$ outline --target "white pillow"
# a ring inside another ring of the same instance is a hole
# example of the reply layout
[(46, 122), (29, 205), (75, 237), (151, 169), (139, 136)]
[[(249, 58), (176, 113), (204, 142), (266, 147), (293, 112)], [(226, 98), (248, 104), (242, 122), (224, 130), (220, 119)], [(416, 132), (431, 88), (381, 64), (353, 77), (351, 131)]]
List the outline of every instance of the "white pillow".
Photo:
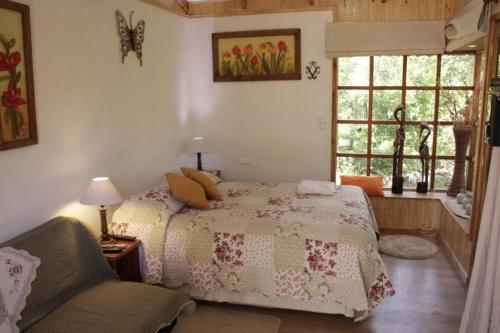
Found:
[(204, 171), (201, 171), (204, 175), (208, 177), (214, 184), (218, 184), (222, 182), (222, 179), (213, 173)]
[(31, 284), (36, 277), (36, 270), (40, 263), (40, 259), (32, 256), (23, 250), (18, 250), (8, 247), (0, 248), (0, 333), (18, 333), (19, 329), (16, 324), (21, 318), (21, 312), (25, 306), (27, 297), (31, 292)]

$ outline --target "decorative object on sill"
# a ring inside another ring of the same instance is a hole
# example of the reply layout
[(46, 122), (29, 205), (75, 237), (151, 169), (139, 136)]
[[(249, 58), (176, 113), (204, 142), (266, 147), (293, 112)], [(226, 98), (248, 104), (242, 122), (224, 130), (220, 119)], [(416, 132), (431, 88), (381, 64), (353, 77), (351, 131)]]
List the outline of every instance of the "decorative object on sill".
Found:
[(30, 7), (23, 4), (1, 0), (0, 5), (0, 151), (38, 144), (33, 75), (30, 18)]
[(124, 63), (125, 59), (130, 51), (136, 52), (137, 57), (140, 62), (141, 67), (143, 63), (142, 58), (142, 45), (144, 41), (145, 25), (145, 21), (141, 19), (133, 30), (132, 18), (134, 11), (130, 11), (129, 17), (130, 27), (129, 27), (125, 18), (122, 13), (118, 10), (116, 10), (116, 15), (118, 26), (118, 30), (120, 38), (122, 57), (122, 63)]
[(201, 155), (202, 153), (206, 153), (210, 151), (209, 147), (206, 143), (203, 137), (194, 137), (188, 142), (187, 147), (187, 152), (190, 153), (196, 153), (197, 155), (197, 168), (199, 171), (203, 170)]
[(403, 185), (404, 179), (402, 174), (403, 164), (404, 145), (405, 137), (405, 132), (403, 124), (405, 110), (403, 106), (400, 106), (395, 109), (394, 116), (400, 127), (396, 130), (394, 142), (393, 164), (392, 185), (392, 193), (399, 194), (403, 194)]
[(109, 179), (108, 177), (97, 177), (92, 179), (83, 197), (81, 198), (80, 203), (86, 205), (99, 206), (99, 210), (101, 219), (101, 243), (103, 244), (115, 242), (109, 235), (108, 232), (106, 206), (113, 205), (122, 202), (123, 198)]
[(319, 74), (320, 74), (320, 67), (317, 63), (316, 61), (310, 61), (308, 66), (306, 66), (306, 69), (307, 79), (311, 80), (311, 79), (315, 80), (317, 79)]
[(445, 198), (444, 203), (449, 209), (452, 213), (459, 217), (469, 219), (471, 211), (472, 205), (472, 193), (468, 191), (462, 190), (457, 196), (456, 198)]
[(447, 192), (447, 195), (451, 196), (455, 196), (465, 187), (465, 170), (468, 146), (472, 135), (475, 121), (471, 115), (470, 99), (465, 102), (465, 106), (458, 110), (456, 102), (451, 102), (445, 99), (445, 104), (451, 117), (453, 124), (453, 131), (455, 142), (455, 162), (452, 180)]
[(285, 80), (301, 80), (301, 46), (300, 29), (281, 29), (277, 30), (243, 31), (239, 32), (214, 33), (212, 36), (213, 78), (215, 82), (240, 81)]
[(429, 258), (435, 255), (438, 250), (437, 246), (430, 241), (419, 237), (406, 235), (387, 235), (381, 237), (378, 243), (379, 251), (380, 252), (390, 256), (406, 259), (420, 259)]
[(421, 178), (420, 182), (417, 182), (417, 187), (416, 191), (419, 193), (427, 193), (428, 191), (429, 164), (430, 156), (429, 147), (426, 143), (432, 131), (430, 127), (427, 123), (424, 122), (420, 124), (420, 130), (419, 139), (420, 143), (419, 148), (419, 153), (421, 165)]

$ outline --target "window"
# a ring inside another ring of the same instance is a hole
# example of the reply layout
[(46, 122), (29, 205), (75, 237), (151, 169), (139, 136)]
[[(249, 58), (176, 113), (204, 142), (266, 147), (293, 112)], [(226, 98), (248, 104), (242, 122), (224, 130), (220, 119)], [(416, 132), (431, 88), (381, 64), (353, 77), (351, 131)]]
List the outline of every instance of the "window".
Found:
[[(392, 178), (392, 164), (393, 140), (397, 123), (393, 117), (393, 110), (401, 104), (406, 107), (405, 120), (406, 140), (403, 160), (405, 188), (415, 189), (420, 176), (420, 164), (418, 152), (419, 140), (419, 126), (422, 121), (428, 122), (433, 131), (428, 143), (431, 152), (430, 169), (430, 190), (446, 189), (451, 181), (453, 171), (454, 147), (453, 129), (449, 112), (455, 108), (462, 108), (474, 92), (476, 65), (476, 56), (469, 53), (421, 56), (382, 56), (338, 58), (337, 63), (337, 83), (334, 96), (336, 136), (333, 147), (334, 159), (332, 174), (339, 182), (339, 176), (343, 174), (380, 175), (384, 176), (384, 186), (390, 189)], [(469, 151), (468, 168), (471, 168), (473, 151)], [(468, 179), (468, 187), (472, 180)]]

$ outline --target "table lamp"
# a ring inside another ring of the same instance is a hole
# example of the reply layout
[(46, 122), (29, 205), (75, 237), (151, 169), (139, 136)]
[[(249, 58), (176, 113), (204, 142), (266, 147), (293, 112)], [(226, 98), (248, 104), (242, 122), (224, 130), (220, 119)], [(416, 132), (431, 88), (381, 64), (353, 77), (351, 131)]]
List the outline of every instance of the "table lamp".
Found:
[(114, 241), (108, 234), (106, 206), (107, 206), (119, 203), (124, 200), (118, 191), (109, 179), (108, 177), (96, 177), (98, 178), (93, 178), (81, 200), (80, 203), (86, 205), (99, 206), (99, 210), (101, 219), (101, 244), (110, 243)]
[(188, 143), (187, 152), (192, 153), (196, 153), (197, 155), (197, 159), (198, 163), (197, 168), (199, 171), (203, 170), (201, 156), (202, 152), (203, 153), (209, 152), (210, 150), (208, 146), (204, 140), (203, 137), (193, 137)]

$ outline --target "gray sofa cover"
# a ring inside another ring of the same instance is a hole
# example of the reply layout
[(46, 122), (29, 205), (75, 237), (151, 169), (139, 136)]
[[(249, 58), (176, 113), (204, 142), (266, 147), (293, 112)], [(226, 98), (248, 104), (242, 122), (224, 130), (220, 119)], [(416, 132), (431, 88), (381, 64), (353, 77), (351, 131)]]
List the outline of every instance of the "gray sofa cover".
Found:
[(27, 299), (26, 306), (21, 314), (22, 318), (18, 325), (22, 332), (37, 333), (81, 332), (132, 333), (153, 333), (173, 322), (179, 314), (189, 314), (195, 309), (195, 303), (181, 293), (157, 286), (121, 281), (111, 269), (101, 251), (100, 246), (90, 231), (80, 221), (70, 218), (58, 217), (1, 245), (25, 250), (41, 260), (31, 292)]

